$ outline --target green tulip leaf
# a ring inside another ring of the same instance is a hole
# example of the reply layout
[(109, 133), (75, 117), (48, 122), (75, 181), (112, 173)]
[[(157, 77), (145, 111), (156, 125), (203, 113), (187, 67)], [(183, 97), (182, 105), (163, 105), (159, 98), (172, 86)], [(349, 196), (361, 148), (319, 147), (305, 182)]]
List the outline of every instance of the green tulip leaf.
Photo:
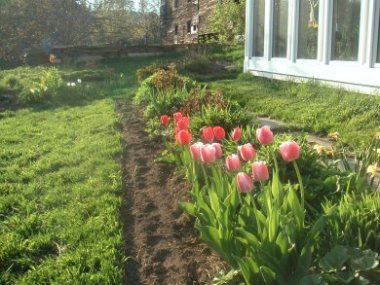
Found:
[(193, 203), (183, 202), (184, 203), (180, 203), (180, 207), (183, 211), (192, 216), (195, 216), (195, 205)]
[(311, 274), (313, 275), (309, 275), (302, 278), (300, 282), (300, 285), (328, 285), (323, 279), (321, 275), (319, 274)]
[(271, 284), (275, 282), (276, 278), (276, 274), (269, 268), (265, 266), (261, 266), (260, 269), (260, 271), (264, 280), (266, 284)]
[(338, 245), (339, 246), (336, 246), (327, 254), (320, 260), (319, 265), (323, 270), (328, 271), (340, 271), (345, 263), (346, 262), (347, 262), (350, 257), (346, 247)]

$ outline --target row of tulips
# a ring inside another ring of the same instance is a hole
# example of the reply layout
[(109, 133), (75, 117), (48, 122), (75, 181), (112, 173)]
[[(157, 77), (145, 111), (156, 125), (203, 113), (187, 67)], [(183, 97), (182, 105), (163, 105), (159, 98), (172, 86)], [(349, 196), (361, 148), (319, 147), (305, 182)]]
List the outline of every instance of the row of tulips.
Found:
[[(176, 112), (173, 116), (173, 128), (181, 165), (186, 170), (187, 176), (192, 185), (192, 202), (181, 204), (184, 210), (197, 219), (195, 225), (203, 239), (234, 268), (240, 270), (247, 284), (281, 284), (307, 284), (308, 271), (312, 261), (313, 251), (318, 236), (324, 225), (323, 216), (311, 224), (305, 220), (304, 191), (301, 176), (296, 161), (300, 156), (301, 148), (294, 140), (283, 142), (277, 151), (271, 153), (273, 169), (269, 169), (267, 161), (259, 160), (261, 151), (273, 143), (275, 139), (270, 127), (263, 127), (256, 130), (257, 149), (249, 142), (238, 145), (242, 138), (242, 129), (236, 127), (227, 139), (225, 130), (220, 126), (208, 126), (200, 130), (200, 140), (195, 142), (189, 129), (190, 119)], [(289, 163), (293, 163), (298, 179), (298, 184), (282, 184), (279, 178), (278, 157)], [(224, 145), (232, 141), (237, 147), (234, 154), (224, 155)], [(160, 120), (163, 127), (168, 128), (171, 120), (167, 115), (163, 115)], [(247, 173), (250, 168), (251, 174)]]

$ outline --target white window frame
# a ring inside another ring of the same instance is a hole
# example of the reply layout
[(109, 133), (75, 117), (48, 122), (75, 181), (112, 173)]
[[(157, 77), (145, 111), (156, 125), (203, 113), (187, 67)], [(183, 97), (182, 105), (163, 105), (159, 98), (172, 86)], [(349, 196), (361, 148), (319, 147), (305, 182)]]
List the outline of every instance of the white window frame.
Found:
[(254, 48), (254, 32), (253, 21), (255, 0), (246, 0), (246, 38), (244, 70), (260, 75), (273, 78), (284, 79), (293, 78), (297, 80), (314, 79), (368, 93), (380, 87), (380, 63), (376, 63), (377, 42), (380, 11), (380, 0), (361, 0), (361, 7), (358, 61), (349, 61), (331, 60), (333, 5), (333, 0), (320, 0), (319, 7), (318, 50), (316, 59), (297, 59), (298, 46), (299, 0), (288, 0), (288, 31), (287, 54), (286, 58), (278, 58), (272, 57), (274, 0), (265, 0), (265, 11), (264, 50), (264, 57), (257, 57), (253, 56)]

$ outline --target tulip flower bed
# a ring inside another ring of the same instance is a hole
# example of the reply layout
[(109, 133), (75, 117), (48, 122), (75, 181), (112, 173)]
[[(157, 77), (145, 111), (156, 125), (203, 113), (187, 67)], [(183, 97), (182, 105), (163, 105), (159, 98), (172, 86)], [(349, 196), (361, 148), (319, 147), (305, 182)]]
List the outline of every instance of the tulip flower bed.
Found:
[[(185, 114), (175, 111), (154, 119), (162, 126), (157, 129), (165, 139), (166, 148), (162, 159), (175, 163), (191, 184), (191, 201), (181, 203), (182, 209), (195, 218), (195, 226), (201, 238), (208, 244), (235, 270), (242, 276), (247, 284), (306, 284), (380, 284), (379, 260), (380, 242), (379, 212), (380, 208), (379, 188), (375, 192), (368, 184), (364, 167), (377, 159), (371, 149), (379, 147), (379, 141), (375, 140), (361, 160), (361, 169), (351, 169), (342, 156), (340, 165), (327, 162), (310, 148), (302, 137), (295, 137), (285, 134), (273, 134), (269, 127), (256, 128), (247, 124), (238, 124), (230, 131), (221, 124), (209, 124), (197, 129), (191, 121), (202, 121), (202, 113)], [(171, 110), (173, 106), (168, 105), (166, 110)]]

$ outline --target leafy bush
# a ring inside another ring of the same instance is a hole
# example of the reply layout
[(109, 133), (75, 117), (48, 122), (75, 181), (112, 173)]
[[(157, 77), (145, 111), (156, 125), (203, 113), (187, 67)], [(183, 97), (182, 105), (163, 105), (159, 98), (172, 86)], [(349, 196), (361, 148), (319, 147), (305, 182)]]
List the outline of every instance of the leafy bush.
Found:
[(193, 53), (186, 58), (185, 58), (183, 67), (185, 71), (187, 71), (193, 73), (205, 75), (205, 74), (209, 74), (213, 70), (212, 65), (213, 65), (209, 58), (204, 54)]
[(137, 70), (136, 75), (137, 73), (137, 79), (139, 83), (141, 83), (146, 79), (156, 73), (161, 70), (168, 70), (170, 69), (168, 65), (158, 64), (152, 64), (154, 65), (149, 65), (141, 68)]
[(15, 100), (16, 100), (22, 103), (31, 103), (41, 101), (45, 98), (54, 95), (56, 91), (63, 83), (59, 71), (55, 68), (49, 68), (39, 67), (33, 68), (25, 67), (21, 67), (12, 70), (8, 70), (0, 72), (0, 91), (4, 94), (9, 93), (15, 96)]
[(185, 90), (189, 91), (193, 88), (198, 84), (190, 78), (178, 75), (177, 71), (174, 67), (169, 70), (160, 70), (149, 77), (142, 82), (134, 98), (135, 102), (140, 103), (148, 103), (154, 101), (157, 94), (161, 92), (168, 91), (178, 91)]

